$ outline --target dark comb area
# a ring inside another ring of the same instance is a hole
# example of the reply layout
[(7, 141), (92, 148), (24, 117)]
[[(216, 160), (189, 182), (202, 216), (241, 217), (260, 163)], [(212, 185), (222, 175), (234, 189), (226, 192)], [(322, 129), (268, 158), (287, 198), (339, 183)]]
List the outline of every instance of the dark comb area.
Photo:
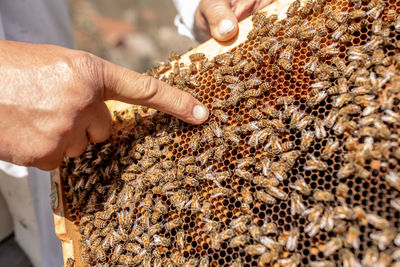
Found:
[(300, 1), (293, 1), (284, 20), (260, 12), (253, 15), (254, 27), (246, 41), (230, 51), (210, 59), (200, 53), (189, 56), (192, 62), (189, 66), (179, 62), (179, 56), (173, 55), (171, 63), (163, 64), (147, 73), (193, 95), (210, 108), (210, 119), (203, 125), (193, 126), (156, 111), (133, 108), (114, 113), (113, 136), (106, 143), (92, 144), (80, 158), (65, 160), (61, 168), (66, 217), (75, 223), (80, 240), (80, 260), (86, 266), (314, 266), (400, 266), (400, 150), (399, 141), (400, 111), (400, 1), (328, 0), (313, 0), (300, 5)]

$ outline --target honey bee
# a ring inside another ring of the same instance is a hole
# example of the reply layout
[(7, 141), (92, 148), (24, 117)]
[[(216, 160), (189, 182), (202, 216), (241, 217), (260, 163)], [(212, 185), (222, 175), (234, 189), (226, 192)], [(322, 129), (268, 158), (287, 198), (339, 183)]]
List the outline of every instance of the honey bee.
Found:
[(320, 49), (318, 52), (318, 56), (319, 55), (322, 57), (326, 57), (330, 55), (335, 55), (339, 53), (339, 49), (337, 48), (338, 44), (339, 43), (332, 43), (332, 44)]
[(219, 222), (210, 220), (206, 218), (202, 217), (201, 220), (205, 223), (202, 229), (202, 230), (207, 233), (214, 232), (212, 233), (218, 232), (221, 226), (221, 224)]
[(353, 248), (358, 250), (360, 245), (360, 238), (359, 238), (361, 234), (359, 227), (355, 225), (353, 225), (349, 227), (349, 228), (344, 241), (344, 245), (347, 247), (353, 247)]
[(292, 2), (288, 8), (286, 14), (288, 18), (289, 18), (295, 15), (295, 14), (298, 10), (300, 7), (300, 1), (298, 0), (296, 0)]
[(324, 245), (324, 247), (323, 252), (325, 257), (331, 256), (334, 253), (338, 250), (342, 248), (343, 244), (342, 240), (338, 237), (334, 237)]
[(245, 105), (246, 108), (249, 109), (254, 108), (252, 107), (256, 106), (258, 100), (255, 98), (252, 97), (248, 99)]
[(205, 256), (202, 256), (201, 258), (198, 266), (201, 267), (209, 267), (209, 258), (206, 254)]
[(348, 197), (349, 195), (348, 196), (349, 187), (344, 183), (339, 183), (337, 187), (337, 196), (343, 199)]
[(108, 223), (107, 221), (96, 218), (94, 221), (93, 225), (96, 227), (101, 229), (106, 227)]
[(315, 136), (318, 140), (319, 139), (325, 138), (327, 135), (326, 128), (325, 130), (324, 124), (322, 120), (318, 118), (317, 118), (314, 120)]
[(181, 164), (186, 165), (190, 164), (194, 164), (196, 161), (194, 156), (185, 156), (187, 157), (183, 157), (178, 160), (178, 163)]
[(205, 60), (206, 58), (204, 53), (193, 53), (195, 54), (191, 54), (189, 57), (189, 58), (191, 61), (192, 62), (196, 62)]
[(323, 260), (319, 261), (314, 261), (310, 262), (310, 267), (334, 267), (337, 265), (334, 262), (326, 260)]
[(298, 31), (299, 30), (299, 26), (296, 24), (294, 25), (289, 28), (288, 29), (285, 34), (285, 38), (287, 39), (292, 37), (295, 36), (295, 35)]
[(225, 108), (227, 105), (226, 101), (224, 100), (219, 99), (215, 97), (211, 98), (213, 99), (213, 101), (211, 105), (212, 107), (217, 108)]
[(324, 120), (324, 124), (328, 129), (332, 128), (335, 124), (338, 117), (339, 116), (338, 111), (337, 109), (332, 109), (329, 113), (327, 117)]
[(317, 159), (317, 158), (310, 154), (308, 154), (309, 159), (306, 162), (306, 166), (304, 166), (304, 170), (314, 170), (323, 171), (327, 170), (328, 167), (327, 164), (322, 161)]
[(334, 41), (338, 41), (345, 33), (347, 29), (348, 28), (344, 25), (342, 25), (338, 27), (332, 34), (332, 38)]
[(125, 247), (126, 250), (130, 252), (133, 252), (134, 254), (138, 254), (142, 249), (140, 245), (136, 243), (128, 243)]
[(278, 42), (278, 39), (275, 37), (267, 37), (263, 38), (260, 42), (261, 42), (260, 47), (261, 49), (266, 51), (270, 49), (272, 46)]
[[(274, 44), (268, 51), (268, 55), (270, 58), (274, 58), (278, 53), (282, 46), (282, 44), (278, 42), (279, 43)], [(292, 26), (291, 30), (293, 28)]]
[(292, 251), (296, 249), (297, 247), (299, 235), (300, 235), (299, 230), (298, 228), (292, 228), (290, 232), (289, 231), (288, 236), (286, 244), (286, 249), (290, 251)]
[(315, 52), (316, 51), (320, 48), (321, 44), (321, 36), (319, 35), (315, 35), (312, 40), (308, 43), (308, 46), (311, 50)]
[(283, 26), (281, 21), (276, 21), (269, 30), (268, 35), (269, 37), (274, 36), (281, 30), (282, 26)]
[(276, 100), (276, 104), (279, 105), (289, 105), (293, 103), (294, 103), (294, 99), (293, 96), (279, 96)]
[(237, 233), (242, 234), (246, 231), (247, 231), (247, 224), (249, 221), (250, 220), (249, 216), (245, 216), (247, 215), (240, 217), (231, 221), (230, 225), (231, 229), (232, 229), (237, 232)]
[(264, 60), (263, 56), (262, 55), (257, 49), (254, 49), (249, 52), (252, 57), (254, 60), (255, 61), (259, 64), (262, 64)]
[(264, 151), (270, 150), (272, 154), (277, 155), (281, 153), (282, 151), (282, 147), (281, 142), (279, 138), (276, 134), (274, 134), (269, 137), (269, 141), (264, 147)]
[(211, 192), (211, 197), (210, 197), (211, 199), (216, 198), (220, 196), (226, 196), (230, 194), (231, 193), (231, 189), (222, 187), (216, 187), (218, 188), (214, 188)]
[(287, 193), (277, 187), (271, 186), (267, 186), (265, 189), (266, 192), (272, 196), (278, 199), (285, 200), (289, 197), (288, 196)]
[(262, 112), (257, 109), (251, 109), (249, 112), (250, 117), (251, 117), (256, 120), (260, 120), (264, 117), (262, 113)]
[(181, 218), (176, 218), (164, 224), (164, 226), (167, 230), (171, 230), (178, 227), (183, 224), (183, 222)]
[[(259, 78), (254, 75), (243, 84), (246, 89), (250, 89), (261, 84), (262, 82)], [(258, 95), (261, 95), (262, 91), (258, 91)]]
[(385, 7), (385, 3), (380, 3), (373, 8), (367, 11), (366, 15), (371, 18), (375, 20), (377, 20), (379, 18), (383, 11)]
[(251, 71), (256, 69), (257, 65), (255, 62), (249, 62), (247, 63), (246, 61), (246, 65), (245, 63), (243, 67), (243, 72), (244, 74), (248, 74)]
[(234, 92), (233, 90), (230, 96), (227, 100), (227, 102), (229, 105), (236, 106), (240, 103), (239, 102), (242, 98), (242, 94), (236, 90)]
[(314, 140), (315, 135), (314, 132), (310, 131), (303, 130), (302, 133), (301, 141), (300, 145), (300, 149), (303, 151), (307, 151), (309, 147), (310, 147)]
[(392, 199), (390, 202), (391, 206), (398, 211), (400, 211), (400, 198), (395, 198), (397, 199)]
[(316, 32), (313, 26), (311, 25), (304, 25), (309, 22), (307, 21), (301, 25), (297, 34), (298, 39), (303, 40), (308, 40), (313, 38), (316, 34)]
[(367, 248), (363, 256), (362, 262), (363, 266), (371, 267), (375, 265), (378, 260), (379, 256), (379, 252), (377, 248), (374, 246)]
[(255, 184), (265, 188), (269, 186), (275, 186), (275, 187), (279, 185), (280, 181), (274, 177), (270, 177), (266, 178), (265, 176), (259, 175), (253, 178), (252, 182)]
[(379, 231), (370, 233), (370, 238), (377, 244), (379, 249), (381, 250), (385, 250), (386, 249), (392, 244), (393, 244), (393, 240), (395, 239), (397, 232), (396, 234), (396, 230), (386, 228), (388, 229), (383, 229), (383, 231)]
[(185, 234), (183, 230), (181, 230), (177, 232), (176, 237), (176, 241), (178, 246), (182, 249), (184, 248), (184, 242)]
[(347, 28), (347, 33), (348, 31), (351, 35), (352, 34), (357, 31), (360, 31), (361, 29), (361, 23), (351, 23)]
[(224, 134), (224, 137), (226, 140), (231, 142), (231, 144), (236, 145), (238, 145), (240, 141), (239, 135), (238, 137), (232, 130), (226, 130)]
[(239, 77), (231, 75), (227, 75), (223, 77), (224, 82), (228, 83), (229, 84), (235, 84), (239, 82)]
[(247, 235), (239, 235), (231, 239), (230, 243), (230, 247), (234, 248), (237, 247), (244, 246), (248, 241), (249, 243), (249, 236)]
[[(320, 92), (310, 98), (308, 98), (307, 103), (308, 106), (310, 107), (314, 107), (318, 105), (327, 97), (327, 93), (324, 91), (320, 91)], [(315, 86), (314, 88), (316, 88)]]
[[(211, 148), (205, 151), (196, 158), (196, 161), (200, 163), (201, 166), (205, 165), (209, 160), (214, 152), (214, 150), (215, 149)], [(197, 172), (196, 173), (200, 171), (200, 168), (196, 168)], [(186, 166), (186, 169), (188, 169), (188, 166)], [(196, 167), (198, 166), (194, 166), (192, 167)]]
[(296, 192), (292, 192), (290, 196), (291, 204), (291, 213), (293, 216), (297, 214), (301, 214), (305, 211), (305, 207), (300, 196)]
[(371, 214), (366, 214), (366, 218), (369, 224), (373, 225), (374, 227), (382, 230), (386, 228), (390, 227), (390, 222), (384, 218), (375, 214), (373, 214), (369, 213)]
[(257, 199), (267, 204), (272, 205), (276, 203), (276, 199), (270, 195), (265, 192), (261, 190), (257, 190), (255, 195)]
[(248, 181), (251, 181), (253, 176), (250, 172), (242, 169), (237, 168), (236, 170), (235, 168), (235, 174), (239, 177), (244, 179)]
[(346, 249), (342, 249), (340, 252), (343, 258), (343, 265), (346, 266), (362, 266), (358, 261), (358, 259), (356, 257), (350, 250)]
[(309, 60), (304, 66), (304, 67), (307, 71), (308, 74), (313, 74), (316, 70), (319, 64), (319, 59), (317, 55), (312, 55)]
[(121, 263), (121, 256), (123, 249), (121, 244), (117, 244), (114, 248), (113, 252), (111, 256), (111, 263), (114, 264), (119, 260)]
[(329, 202), (334, 201), (334, 195), (331, 193), (327, 191), (319, 190), (315, 190), (313, 194), (313, 198), (318, 201), (320, 201)]
[[(294, 150), (292, 151), (283, 153), (281, 156), (281, 161), (283, 161), (287, 169), (292, 169), (298, 158), (301, 154), (301, 151), (299, 150)], [(289, 142), (285, 142), (284, 144), (290, 142), (292, 141), (287, 141)]]
[(300, 17), (300, 16), (295, 15), (297, 16), (293, 16), (289, 18), (290, 17), (286, 18), (286, 20), (284, 26), (285, 29), (289, 29), (290, 28), (294, 25), (298, 24), (299, 23), (301, 18)]
[[(387, 21), (391, 22), (395, 21), (397, 16), (397, 12), (395, 10), (391, 9), (389, 9), (386, 15), (387, 17)], [(365, 18), (366, 14), (365, 12), (364, 16)]]
[(182, 265), (186, 262), (186, 258), (179, 252), (177, 251), (171, 255), (171, 258), (172, 262), (178, 265)]
[(390, 171), (385, 177), (385, 179), (391, 187), (395, 188), (398, 191), (400, 191), (400, 175), (397, 173), (393, 171)]
[(266, 247), (264, 245), (260, 244), (257, 244), (253, 245), (248, 245), (245, 249), (245, 250), (248, 254), (252, 256), (261, 255), (265, 252), (266, 252)]
[[(212, 61), (205, 60), (201, 61), (200, 66), (200, 70), (201, 72), (205, 72), (209, 70), (209, 69), (214, 67), (215, 65), (216, 64)], [(200, 86), (200, 84), (196, 83), (197, 84), (192, 84), (196, 87)]]
[(197, 71), (197, 67), (196, 63), (191, 63), (189, 66), (189, 70), (190, 74), (194, 74), (197, 73), (198, 69)]
[(216, 109), (217, 110), (213, 110), (214, 117), (215, 115), (219, 120), (219, 121), (223, 123), (227, 123), (228, 121), (229, 116), (224, 112), (222, 110)]
[(224, 79), (224, 75), (223, 77), (221, 72), (217, 70), (217, 71), (214, 72), (214, 78), (217, 84), (220, 85), (221, 85)]
[(272, 162), (271, 167), (270, 169), (272, 174), (274, 178), (278, 179), (279, 181), (283, 181), (287, 179), (286, 164), (287, 163), (283, 162), (277, 161), (279, 162)]

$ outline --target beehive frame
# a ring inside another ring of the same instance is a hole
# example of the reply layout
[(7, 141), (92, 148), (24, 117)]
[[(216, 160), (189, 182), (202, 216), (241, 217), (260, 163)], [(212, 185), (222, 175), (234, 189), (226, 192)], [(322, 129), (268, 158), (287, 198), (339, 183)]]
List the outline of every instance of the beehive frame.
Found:
[[(62, 244), (64, 265), (69, 258), (74, 259), (77, 266), (81, 265), (80, 257), (74, 257), (79, 254), (79, 248), (78, 244), (79, 240), (77, 236), (75, 227), (72, 222), (65, 218), (64, 203), (65, 199), (63, 193), (62, 181), (60, 175), (60, 170), (58, 169), (51, 173), (52, 194), (56, 200), (56, 206), (53, 205), (53, 211), (55, 226), (55, 231)], [(234, 40), (222, 43), (211, 39), (188, 52), (181, 57), (180, 61), (187, 64), (190, 62), (189, 55), (196, 53), (205, 53), (209, 59), (219, 54), (226, 52), (240, 44), (246, 40), (248, 32), (252, 29), (252, 25), (251, 18), (248, 18), (239, 23), (239, 34)], [(283, 17), (286, 10), (292, 0), (283, 0), (281, 1), (276, 1), (269, 6), (263, 9), (263, 11), (269, 14), (279, 14)], [(121, 111), (131, 107), (130, 105), (116, 101), (107, 101), (107, 105), (111, 113), (115, 111)]]
[[(293, 230), (299, 228), (297, 248), (284, 250), (279, 257), (282, 264), (299, 260), (295, 257), (301, 257), (299, 263), (306, 265), (324, 259), (324, 252), (331, 261), (357, 260), (361, 261), (366, 250), (375, 246), (370, 234), (378, 236), (377, 229), (386, 230), (389, 224), (394, 229), (399, 229), (399, 212), (390, 205), (399, 195), (397, 191), (393, 190), (385, 179), (399, 172), (398, 162), (386, 160), (398, 156), (398, 142), (392, 140), (392, 148), (380, 147), (387, 152), (381, 154), (381, 158), (371, 157), (364, 162), (360, 162), (347, 151), (358, 150), (363, 151), (372, 139), (368, 138), (373, 134), (380, 135), (373, 131), (361, 133), (362, 138), (353, 143), (351, 132), (355, 129), (361, 132), (365, 130), (352, 123), (346, 125), (344, 131), (339, 125), (335, 127), (322, 126), (327, 132), (325, 137), (312, 138), (312, 146), (304, 148), (303, 139), (309, 129), (307, 123), (302, 133), (301, 125), (295, 124), (292, 116), (292, 126), (287, 126), (279, 136), (282, 145), (292, 142), (297, 149), (289, 148), (289, 151), (302, 151), (287, 174), (279, 173), (282, 177), (278, 188), (291, 195), (283, 196), (275, 195), (274, 204), (268, 204), (269, 198), (251, 204), (252, 222), (261, 226), (267, 217), (277, 224), (279, 234), (272, 238), (286, 242)], [(265, 103), (277, 108), (273, 110), (285, 112), (292, 101), (299, 111), (321, 120), (328, 118), (336, 106), (343, 107), (334, 103), (341, 100), (335, 93), (325, 96), (321, 103), (313, 104), (308, 95), (313, 93), (310, 84), (316, 83), (316, 75), (307, 74), (306, 66), (313, 54), (309, 47), (310, 40), (302, 41), (293, 56), (293, 70), (287, 70), (284, 64), (277, 62), (269, 52), (263, 55), (263, 60), (272, 63), (259, 66), (250, 72), (238, 74), (241, 81), (249, 81), (256, 76), (276, 90), (262, 91), (263, 99), (258, 99), (255, 104), (264, 117), (267, 113), (271, 122), (274, 117), (265, 109)], [(212, 201), (215, 215), (204, 220), (192, 214), (183, 215), (188, 221), (185, 231), (201, 231), (206, 221), (211, 219), (223, 222), (223, 229), (228, 229), (231, 221), (243, 215), (243, 197), (240, 193), (243, 188), (249, 188), (253, 193), (264, 191), (264, 186), (252, 178), (247, 177), (248, 173), (237, 173), (238, 167), (242, 159), (252, 154), (257, 161), (273, 150), (268, 148), (264, 150), (251, 145), (252, 134), (241, 133), (239, 147), (232, 146), (226, 157), (233, 157), (232, 161), (226, 160), (221, 162), (213, 161), (217, 169), (233, 172), (235, 176), (217, 186), (210, 181), (203, 182), (205, 199)], [(367, 218), (352, 219), (348, 218), (344, 219), (345, 230), (340, 229), (341, 225), (335, 225), (335, 229), (326, 229), (310, 234), (310, 215), (303, 218), (298, 214), (291, 214), (289, 205), (292, 205), (295, 189), (293, 185), (296, 181), (301, 181), (301, 176), (313, 189), (324, 190), (329, 193), (314, 190), (311, 196), (306, 193), (301, 197), (304, 205), (312, 212), (321, 207), (324, 214), (331, 212), (346, 212), (345, 208), (363, 207), (363, 211), (368, 213)], [(238, 259), (245, 265), (259, 264), (262, 256), (251, 256), (250, 252), (240, 247), (231, 248), (228, 242), (221, 242), (222, 249), (210, 248), (211, 235), (195, 233), (197, 240), (186, 240), (194, 251), (173, 247), (171, 253), (181, 250), (186, 259), (207, 255), (211, 263), (219, 265), (232, 264)], [(225, 83), (218, 87), (211, 71), (206, 70), (198, 79), (199, 87), (191, 91), (214, 110), (218, 109), (210, 103), (213, 96), (219, 99), (229, 99), (229, 86)], [(235, 50), (244, 48), (247, 61), (257, 61), (257, 57), (249, 52), (258, 49), (261, 38), (256, 36), (240, 45), (247, 33), (242, 32), (236, 43), (227, 48), (215, 49), (215, 45), (212, 41), (201, 46), (192, 53), (204, 52), (211, 58), (239, 45)], [(185, 151), (197, 130), (205, 132), (207, 126), (196, 129), (192, 126), (180, 125), (174, 135), (174, 145), (162, 158), (177, 161), (185, 156)], [(260, 112), (251, 113), (253, 108), (246, 107), (245, 101), (224, 110), (228, 115), (228, 125), (238, 125), (252, 127), (251, 121), (257, 121)], [(367, 26), (355, 30), (348, 41), (338, 44), (336, 54), (343, 58), (349, 55), (350, 43), (356, 46), (364, 45), (375, 35), (371, 31), (373, 21), (366, 21)], [(360, 244), (340, 251), (326, 252), (328, 247), (335, 241), (348, 244), (345, 233), (350, 230), (352, 220), (357, 221), (352, 231), (361, 230)], [(68, 244), (73, 247), (76, 264), (82, 264), (76, 254), (79, 249), (73, 223), (60, 219), (64, 224), (58, 234), (66, 240), (73, 240)], [(362, 9), (368, 12), (367, 7), (368, 3), (361, 1), (326, 1), (324, 8), (331, 7), (332, 11), (349, 12), (354, 10), (355, 5), (361, 4)], [(388, 109), (398, 112), (399, 97), (391, 95), (387, 100), (389, 90), (399, 93), (388, 85), (377, 97), (378, 101), (391, 106), (378, 111), (382, 114)], [(397, 1), (388, 1), (382, 14), (382, 21), (388, 21), (388, 10), (394, 10), (395, 15), (399, 13)], [(361, 119), (365, 117), (358, 111), (349, 110), (357, 106), (349, 106), (348, 110), (341, 110), (352, 117), (350, 121), (364, 123)], [(325, 49), (334, 42), (330, 39), (335, 30), (328, 29), (326, 36), (321, 38), (321, 46), (315, 50)], [(61, 199), (58, 209), (60, 215), (64, 208), (63, 181), (58, 178), (52, 181), (57, 182)], [(233, 191), (233, 197), (215, 196), (214, 189), (223, 187)], [(344, 165), (352, 161), (363, 167), (346, 175)], [(116, 122), (115, 132), (131, 129), (133, 125), (126, 122)], [(400, 38), (395, 32), (394, 26), (390, 26), (388, 36), (396, 45)], [(331, 55), (323, 56), (321, 61), (330, 66), (335, 66)], [(188, 153), (198, 156), (213, 145), (205, 143), (199, 152), (193, 151)], [(395, 56), (397, 52), (395, 45), (385, 49), (387, 56)], [(271, 9), (285, 10), (281, 5), (288, 6), (289, 3), (278, 2)], [(399, 133), (398, 126), (389, 123), (391, 134)], [(332, 153), (327, 153), (326, 148), (334, 144), (339, 144)], [(250, 163), (253, 176), (258, 173), (256, 164)], [(286, 28), (277, 32), (278, 36), (288, 35)], [(307, 17), (315, 27), (317, 21), (314, 16)], [(211, 122), (217, 122), (223, 127), (220, 119), (211, 116)], [(381, 255), (384, 262), (386, 254), (395, 252), (384, 250)], [(131, 114), (116, 114), (121, 118), (128, 119)], [(257, 241), (249, 240), (246, 247), (256, 245)], [(382, 135), (386, 133), (381, 124), (374, 124), (375, 128), (381, 126)], [(221, 89), (215, 92), (205, 91), (204, 88)], [(313, 156), (317, 158), (324, 157), (324, 162), (314, 161)], [(188, 54), (179, 61), (188, 63)], [(371, 205), (372, 198), (377, 201), (378, 207)], [(354, 190), (352, 195), (345, 193), (346, 189)], [(335, 69), (329, 68), (330, 75), (335, 75)], [(343, 235), (341, 240), (336, 239), (335, 234)], [(292, 94), (293, 98), (281, 98), (283, 96)], [(386, 218), (380, 221), (381, 217), (371, 217), (377, 214)], [(284, 47), (279, 47), (280, 54), (284, 53)], [(355, 18), (355, 24), (364, 20)], [(312, 128), (314, 132), (319, 125), (315, 124)], [(337, 78), (330, 78), (331, 82), (337, 82)], [(254, 199), (262, 199), (262, 194)], [(269, 196), (275, 193), (268, 190)], [(371, 176), (370, 182), (364, 181)], [(134, 209), (141, 214), (140, 208)], [(312, 166), (313, 162), (321, 165)], [(360, 104), (364, 109), (368, 106)], [(308, 117), (303, 114), (301, 118)], [(175, 237), (169, 236), (175, 241)]]

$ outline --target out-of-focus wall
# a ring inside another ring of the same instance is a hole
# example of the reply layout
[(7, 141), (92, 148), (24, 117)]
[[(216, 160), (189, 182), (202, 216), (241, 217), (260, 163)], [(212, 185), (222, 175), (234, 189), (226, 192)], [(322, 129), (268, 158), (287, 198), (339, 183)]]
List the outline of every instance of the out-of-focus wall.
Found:
[(70, 10), (75, 30), (77, 48), (96, 54), (96, 55), (139, 72), (143, 72), (150, 67), (160, 61), (165, 61), (171, 51), (183, 53), (193, 47), (197, 46), (197, 43), (179, 35), (173, 23), (176, 12), (175, 8), (171, 0), (70, 0)]

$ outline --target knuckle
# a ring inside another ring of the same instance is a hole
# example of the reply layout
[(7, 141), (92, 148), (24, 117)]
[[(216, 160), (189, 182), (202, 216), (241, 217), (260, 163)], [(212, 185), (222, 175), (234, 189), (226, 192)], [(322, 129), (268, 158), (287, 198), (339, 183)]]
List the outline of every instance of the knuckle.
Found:
[(191, 110), (192, 109), (188, 108), (192, 106), (188, 104), (191, 102), (191, 98), (190, 94), (183, 92), (181, 94), (177, 94), (179, 95), (173, 99), (173, 106), (176, 113), (183, 117), (190, 117), (191, 115)]
[(95, 87), (103, 87), (104, 83), (104, 74), (103, 76), (104, 68), (104, 61), (92, 54), (84, 51), (76, 51), (70, 60), (73, 68), (78, 75), (82, 75), (87, 78), (90, 82), (95, 83)]
[(149, 76), (145, 76), (143, 80), (143, 85), (141, 93), (140, 91), (138, 96), (141, 100), (145, 100), (148, 101), (155, 97), (158, 94), (159, 90), (159, 82), (154, 78)]

